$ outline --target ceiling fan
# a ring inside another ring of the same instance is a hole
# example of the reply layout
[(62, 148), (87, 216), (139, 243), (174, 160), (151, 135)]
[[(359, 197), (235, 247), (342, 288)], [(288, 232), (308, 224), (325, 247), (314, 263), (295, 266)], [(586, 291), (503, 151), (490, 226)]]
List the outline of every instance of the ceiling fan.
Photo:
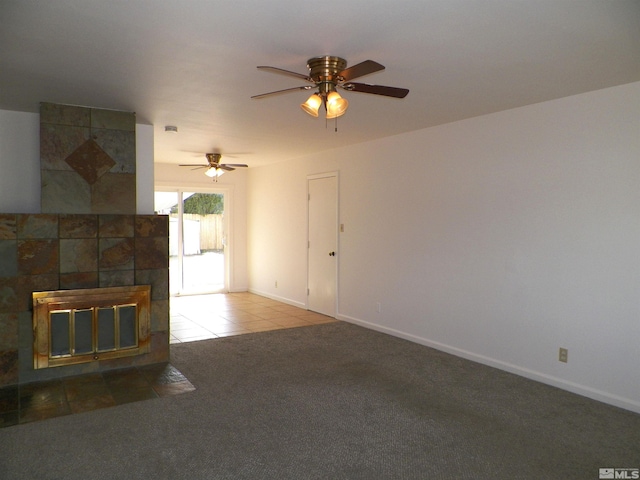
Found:
[(308, 74), (302, 74), (270, 66), (260, 66), (256, 68), (295, 77), (311, 84), (257, 95), (250, 97), (256, 99), (297, 90), (317, 90), (300, 106), (304, 111), (314, 117), (319, 117), (319, 107), (324, 105), (327, 119), (336, 118), (344, 114), (348, 107), (348, 101), (340, 96), (337, 91), (338, 87), (344, 90), (399, 98), (403, 98), (409, 93), (409, 89), (352, 82), (351, 80), (386, 69), (383, 65), (371, 60), (367, 60), (348, 68), (346, 60), (335, 56), (320, 56), (309, 59), (307, 63)]
[(214, 181), (226, 171), (232, 171), (236, 168), (245, 167), (249, 166), (245, 164), (221, 164), (220, 161), (223, 155), (219, 153), (206, 153), (205, 155), (208, 163), (206, 165), (198, 164), (181, 164), (178, 166), (197, 167), (192, 169), (195, 170), (205, 168), (205, 175), (212, 177)]

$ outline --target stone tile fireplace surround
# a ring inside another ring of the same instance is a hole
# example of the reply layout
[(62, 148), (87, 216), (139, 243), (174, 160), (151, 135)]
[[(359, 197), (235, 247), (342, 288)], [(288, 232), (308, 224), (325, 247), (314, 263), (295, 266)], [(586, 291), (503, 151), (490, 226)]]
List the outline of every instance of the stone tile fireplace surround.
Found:
[[(41, 134), (42, 214), (0, 213), (0, 387), (119, 368), (168, 362), (169, 356), (168, 216), (137, 215), (135, 201), (135, 114), (82, 107), (41, 104)], [(151, 352), (142, 355), (34, 370), (33, 362), (32, 292), (41, 291), (128, 286), (151, 285)]]

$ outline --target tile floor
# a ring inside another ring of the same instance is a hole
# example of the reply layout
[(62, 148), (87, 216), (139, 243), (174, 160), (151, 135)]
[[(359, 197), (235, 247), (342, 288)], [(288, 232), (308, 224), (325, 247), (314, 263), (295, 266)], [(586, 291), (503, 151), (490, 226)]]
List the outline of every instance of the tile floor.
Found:
[[(79, 376), (0, 388), (0, 428), (66, 415), (100, 409), (132, 402), (190, 392), (196, 388), (177, 370), (170, 364), (157, 364), (148, 366), (101, 372)], [(170, 300), (170, 319), (171, 343), (189, 342), (220, 337), (333, 322), (338, 320), (250, 293), (233, 293), (175, 297)]]
[(109, 407), (137, 401), (179, 394), (195, 390), (195, 388), (179, 371), (169, 364), (157, 364), (148, 366), (120, 369), (21, 385), (0, 388), (0, 428)]
[(170, 343), (187, 342), (241, 334), (335, 322), (336, 319), (250, 293), (238, 293), (172, 297), (170, 305)]

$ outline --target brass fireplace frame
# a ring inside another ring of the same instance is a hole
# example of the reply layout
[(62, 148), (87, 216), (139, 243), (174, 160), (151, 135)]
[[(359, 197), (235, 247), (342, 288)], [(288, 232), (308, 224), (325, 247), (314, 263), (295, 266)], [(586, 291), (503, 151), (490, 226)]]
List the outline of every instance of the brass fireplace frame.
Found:
[[(110, 287), (91, 289), (65, 290), (37, 292), (32, 292), (33, 306), (33, 324), (34, 334), (33, 357), (34, 369), (38, 369), (132, 356), (149, 353), (151, 348), (150, 323), (150, 285), (145, 285), (120, 287)], [(75, 353), (75, 347), (73, 321), (76, 312), (85, 312), (91, 310), (92, 322), (92, 343), (93, 347), (91, 352)], [(68, 313), (69, 319), (69, 352), (62, 354), (52, 353), (51, 319), (53, 314)], [(109, 309), (114, 308), (114, 334), (115, 342), (113, 348), (97, 349), (98, 339), (97, 318), (99, 309)], [(119, 336), (118, 310), (122, 307), (131, 307), (135, 306), (135, 344), (120, 347)]]

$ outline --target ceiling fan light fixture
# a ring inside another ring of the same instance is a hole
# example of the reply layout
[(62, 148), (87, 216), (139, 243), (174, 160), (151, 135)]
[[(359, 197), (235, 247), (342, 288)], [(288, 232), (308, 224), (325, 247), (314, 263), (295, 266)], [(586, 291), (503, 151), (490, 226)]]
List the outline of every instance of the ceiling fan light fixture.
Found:
[(274, 67), (266, 66), (258, 66), (258, 68), (281, 74), (285, 74), (305, 81), (313, 85), (305, 85), (252, 96), (251, 98), (263, 98), (268, 96), (296, 90), (310, 90), (316, 88), (316, 92), (300, 105), (305, 112), (313, 117), (319, 117), (319, 107), (324, 106), (327, 119), (334, 119), (343, 115), (347, 111), (349, 102), (341, 97), (336, 91), (338, 87), (346, 90), (395, 98), (404, 98), (409, 93), (409, 89), (378, 85), (374, 85), (352, 82), (357, 78), (384, 70), (384, 66), (372, 60), (366, 60), (348, 68), (346, 60), (339, 57), (326, 55), (309, 59), (307, 63), (308, 74), (303, 74)]
[(348, 108), (348, 101), (340, 96), (338, 92), (332, 91), (327, 95), (326, 109), (327, 111), (326, 118), (329, 119), (335, 118), (341, 116), (345, 113)]
[(305, 102), (300, 105), (303, 110), (310, 115), (314, 117), (318, 117), (318, 112), (320, 107), (322, 103), (322, 98), (316, 93), (312, 94)]

